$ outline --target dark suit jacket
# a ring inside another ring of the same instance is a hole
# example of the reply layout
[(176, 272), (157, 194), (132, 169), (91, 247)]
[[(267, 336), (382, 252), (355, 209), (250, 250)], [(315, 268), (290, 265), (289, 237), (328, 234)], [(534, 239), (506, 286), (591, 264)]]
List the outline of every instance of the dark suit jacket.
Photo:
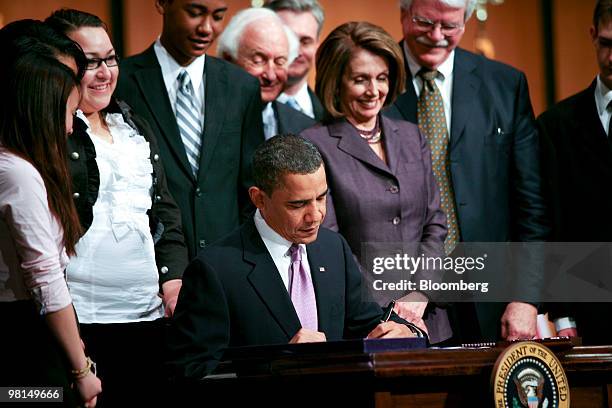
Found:
[[(319, 125), (304, 131), (302, 135), (317, 145), (325, 162), (329, 190), (328, 207), (324, 225), (340, 232), (347, 240), (354, 254), (363, 262), (361, 251), (362, 243), (427, 243), (441, 249), (446, 233), (446, 218), (440, 207), (439, 191), (432, 173), (430, 152), (426, 141), (416, 126), (407, 122), (383, 117), (381, 122), (388, 165), (383, 162), (345, 119), (339, 119), (326, 126)], [(425, 315), (430, 334), (431, 343), (435, 343), (446, 339), (452, 335), (445, 310), (438, 309)]]
[[(550, 236), (541, 184), (539, 143), (525, 75), (512, 67), (457, 48), (455, 54), (452, 97), (452, 117), (450, 129), (450, 158), (451, 174), (462, 241), (469, 242), (544, 241)], [(417, 97), (413, 86), (411, 82), (406, 90), (386, 113), (390, 117), (417, 123)], [(539, 288), (542, 284), (542, 271), (534, 269), (521, 274), (521, 281), (524, 288)], [(499, 318), (488, 312), (480, 324), (489, 334), (483, 334), (485, 338), (496, 337)]]
[(315, 116), (314, 118), (316, 122), (320, 122), (325, 118), (326, 114), (326, 113), (325, 109), (317, 96), (314, 92), (309, 86), (308, 88), (308, 92), (310, 96), (312, 102), (314, 115)]
[(278, 134), (285, 134), (287, 133), (298, 134), (303, 130), (308, 128), (316, 124), (316, 121), (300, 111), (296, 110), (285, 104), (275, 101), (274, 100), (273, 107), (277, 123), (277, 128)]
[(326, 112), (323, 106), (317, 96), (308, 85), (307, 90), (313, 107), (314, 119), (315, 122), (321, 122), (325, 117)]
[[(169, 344), (173, 359), (173, 370), (179, 377), (200, 378), (214, 369), (227, 346), (240, 346), (288, 343), (301, 327), (291, 300), (276, 267), (257, 230), (253, 220), (249, 220), (233, 233), (202, 251), (186, 270), (169, 338)], [(319, 330), (325, 333), (327, 340), (365, 337), (380, 321), (382, 310), (377, 304), (362, 301), (360, 272), (346, 241), (337, 233), (321, 228), (317, 240), (307, 246), (308, 259), (313, 279), (317, 303)], [(402, 321), (394, 315), (393, 320)]]
[(116, 94), (129, 103), (136, 113), (143, 117), (151, 124), (158, 141), (171, 192), (182, 212), (183, 228), (191, 259), (195, 256), (198, 249), (228, 233), (238, 226), (252, 208), (248, 195), (248, 187), (252, 185), (251, 156), (257, 145), (263, 141), (262, 110), (258, 82), (237, 66), (210, 56), (206, 56), (205, 125), (198, 177), (192, 174), (164, 83), (160, 66), (151, 45), (146, 51), (123, 61)]
[[(543, 173), (546, 184), (553, 223), (553, 240), (563, 242), (612, 242), (612, 191), (609, 187), (612, 183), (612, 145), (600, 121), (595, 102), (595, 94), (596, 80), (588, 88), (558, 103), (538, 118), (538, 125), (541, 137)], [(585, 344), (609, 344), (612, 340), (612, 329), (609, 324), (603, 324), (601, 316), (609, 316), (612, 312), (612, 306), (608, 304), (573, 303), (564, 307), (551, 309), (551, 317), (571, 316), (575, 317), (579, 332)], [(609, 253), (606, 258), (599, 262), (598, 268), (608, 274), (612, 264)], [(585, 270), (588, 274), (596, 271)]]
[[(595, 80), (587, 89), (558, 103), (538, 118), (538, 125), (542, 141), (542, 162), (545, 173), (546, 186), (551, 195), (550, 206), (553, 223), (554, 240), (568, 242), (612, 242), (612, 216), (610, 212), (612, 205), (612, 190), (605, 187), (612, 185), (612, 150), (610, 141), (599, 119), (594, 94), (596, 84)], [(597, 221), (594, 222), (593, 214), (597, 214)]]

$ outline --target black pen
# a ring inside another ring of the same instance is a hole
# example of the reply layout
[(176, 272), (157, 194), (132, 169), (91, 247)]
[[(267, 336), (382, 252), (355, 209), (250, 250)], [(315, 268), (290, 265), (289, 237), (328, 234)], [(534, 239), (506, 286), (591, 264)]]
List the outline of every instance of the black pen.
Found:
[(382, 323), (383, 323), (387, 322), (390, 318), (394, 308), (396, 301), (394, 300), (392, 300), (383, 316), (380, 321)]

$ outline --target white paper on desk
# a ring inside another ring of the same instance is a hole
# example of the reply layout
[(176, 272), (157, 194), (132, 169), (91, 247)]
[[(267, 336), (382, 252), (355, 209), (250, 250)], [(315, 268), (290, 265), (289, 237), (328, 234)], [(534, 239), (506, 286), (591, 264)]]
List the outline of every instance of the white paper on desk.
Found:
[(556, 336), (556, 332), (553, 324), (549, 320), (547, 314), (539, 314), (537, 317), (537, 332), (536, 337), (540, 339), (554, 337)]

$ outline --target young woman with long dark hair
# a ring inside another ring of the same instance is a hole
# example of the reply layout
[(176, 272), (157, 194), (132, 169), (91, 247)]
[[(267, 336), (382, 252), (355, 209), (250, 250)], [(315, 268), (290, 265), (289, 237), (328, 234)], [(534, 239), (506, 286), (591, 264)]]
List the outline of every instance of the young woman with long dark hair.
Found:
[[(92, 371), (92, 361), (85, 355), (64, 273), (70, 255), (75, 253), (75, 248), (81, 229), (77, 213), (71, 198), (70, 176), (67, 168), (65, 148), (67, 135), (72, 132), (72, 118), (80, 99), (78, 82), (73, 71), (53, 57), (32, 53), (25, 53), (1, 64), (0, 71), (5, 84), (3, 97), (6, 102), (0, 112), (0, 312), (3, 329), (0, 337), (3, 357), (0, 366), (0, 385), (53, 386), (63, 387), (64, 404), (75, 407), (81, 399), (89, 407), (95, 406), (97, 394), (101, 392), (101, 383)], [(73, 389), (79, 394), (73, 396)]]

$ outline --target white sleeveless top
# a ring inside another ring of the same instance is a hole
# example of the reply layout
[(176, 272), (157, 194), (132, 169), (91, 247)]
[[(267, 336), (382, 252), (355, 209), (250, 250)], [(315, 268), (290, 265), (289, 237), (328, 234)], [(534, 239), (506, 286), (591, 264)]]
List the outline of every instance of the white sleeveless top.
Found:
[(151, 208), (152, 168), (149, 143), (123, 120), (122, 114), (106, 114), (106, 121), (113, 138), (113, 145), (91, 133), (88, 122), (79, 111), (78, 115), (88, 126), (88, 132), (94, 144), (97, 156), (96, 160), (100, 175), (100, 183), (98, 197), (93, 207), (93, 223), (76, 247), (76, 256), (72, 258), (66, 272), (68, 284), (80, 323), (118, 323), (155, 320), (163, 316), (163, 307), (159, 292), (158, 274), (155, 261), (154, 244), (149, 227), (149, 220), (146, 212)]

